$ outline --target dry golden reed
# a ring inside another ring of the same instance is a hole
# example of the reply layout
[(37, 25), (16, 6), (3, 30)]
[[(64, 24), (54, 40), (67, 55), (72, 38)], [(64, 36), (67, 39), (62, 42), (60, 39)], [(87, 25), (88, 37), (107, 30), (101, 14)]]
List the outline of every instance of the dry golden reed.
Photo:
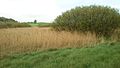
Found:
[(3, 56), (15, 53), (20, 53), (27, 52), (38, 51), (51, 48), (58, 48), (75, 47), (82, 47), (86, 45), (87, 47), (87, 44), (93, 44), (97, 42), (97, 39), (95, 35), (88, 33), (86, 35), (81, 33), (78, 34), (77, 32), (72, 33), (68, 32), (63, 32), (65, 31), (59, 32), (55, 32), (57, 31), (50, 30), (50, 28), (12, 28), (10, 29), (0, 29), (0, 56)]

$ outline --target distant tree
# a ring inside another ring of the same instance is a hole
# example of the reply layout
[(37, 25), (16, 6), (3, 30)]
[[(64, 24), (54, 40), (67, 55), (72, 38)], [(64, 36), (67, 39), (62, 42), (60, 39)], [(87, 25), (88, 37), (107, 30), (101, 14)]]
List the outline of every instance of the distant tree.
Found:
[(12, 23), (17, 23), (19, 22), (11, 18), (0, 17), (0, 23), (9, 23), (14, 24)]
[(10, 28), (23, 27), (30, 27), (30, 25), (26, 23), (20, 23), (17, 21), (11, 18), (0, 17), (0, 29), (3, 28)]
[(37, 23), (37, 20), (34, 20), (34, 23)]

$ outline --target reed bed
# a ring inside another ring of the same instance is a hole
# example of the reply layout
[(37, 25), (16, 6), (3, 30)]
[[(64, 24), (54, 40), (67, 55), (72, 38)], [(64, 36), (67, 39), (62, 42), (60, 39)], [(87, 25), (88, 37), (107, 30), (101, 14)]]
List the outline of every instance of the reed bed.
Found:
[(39, 51), (47, 49), (62, 48), (78, 47), (82, 47), (91, 46), (91, 44), (95, 44), (98, 41), (95, 35), (90, 33), (85, 34), (81, 33), (74, 32), (74, 33), (67, 32), (63, 31), (59, 32), (54, 31), (49, 28), (12, 28), (10, 29), (0, 29), (0, 57), (7, 56), (14, 53), (21, 53), (26, 52)]

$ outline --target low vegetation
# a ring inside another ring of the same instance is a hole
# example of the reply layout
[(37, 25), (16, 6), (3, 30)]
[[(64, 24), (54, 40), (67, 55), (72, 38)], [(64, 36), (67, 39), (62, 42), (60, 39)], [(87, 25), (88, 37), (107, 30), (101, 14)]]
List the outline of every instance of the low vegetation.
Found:
[(41, 22), (37, 22), (39, 23), (28, 23), (33, 27), (50, 27), (51, 25), (51, 23)]
[(28, 24), (32, 27), (38, 27), (39, 23), (30, 23)]
[(15, 19), (9, 19), (4, 17), (0, 17), (0, 28), (11, 28), (24, 27), (30, 27), (30, 25), (26, 23), (18, 23), (20, 22), (13, 20)]
[(99, 41), (98, 40), (95, 35), (88, 33), (85, 35), (81, 33), (82, 34), (78, 34), (77, 32), (72, 33), (63, 31), (64, 32), (58, 32), (50, 30), (50, 28), (15, 28), (11, 29), (0, 29), (0, 57), (8, 56), (8, 55), (16, 53), (30, 52), (35, 51), (39, 51), (49, 49), (57, 48), (57, 49), (61, 48), (76, 47), (90, 47), (95, 45), (91, 45), (93, 44), (95, 44)]
[(50, 27), (51, 25), (51, 23), (39, 23), (38, 27)]
[(119, 68), (120, 66), (120, 43), (113, 43), (109, 44), (106, 43), (102, 44), (101, 44), (94, 47), (84, 48), (69, 48), (61, 49), (57, 50), (55, 49), (39, 52), (25, 53), (19, 54), (15, 54), (8, 57), (4, 57), (4, 58), (0, 60), (0, 68)]

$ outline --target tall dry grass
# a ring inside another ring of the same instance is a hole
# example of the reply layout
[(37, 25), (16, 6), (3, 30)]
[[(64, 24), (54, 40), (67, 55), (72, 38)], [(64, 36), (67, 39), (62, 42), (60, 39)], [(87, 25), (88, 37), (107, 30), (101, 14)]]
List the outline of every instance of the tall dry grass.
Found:
[(11, 29), (0, 29), (0, 55), (1, 57), (9, 55), (15, 53), (29, 52), (34, 51), (38, 51), (51, 48), (57, 48), (74, 47), (83, 47), (87, 46), (88, 43), (89, 45), (90, 47), (90, 44), (93, 44), (97, 42), (97, 39), (95, 35), (89, 33), (85, 35), (86, 34), (79, 34), (76, 32), (72, 33), (68, 32), (59, 32), (53, 31), (48, 28), (13, 28)]

